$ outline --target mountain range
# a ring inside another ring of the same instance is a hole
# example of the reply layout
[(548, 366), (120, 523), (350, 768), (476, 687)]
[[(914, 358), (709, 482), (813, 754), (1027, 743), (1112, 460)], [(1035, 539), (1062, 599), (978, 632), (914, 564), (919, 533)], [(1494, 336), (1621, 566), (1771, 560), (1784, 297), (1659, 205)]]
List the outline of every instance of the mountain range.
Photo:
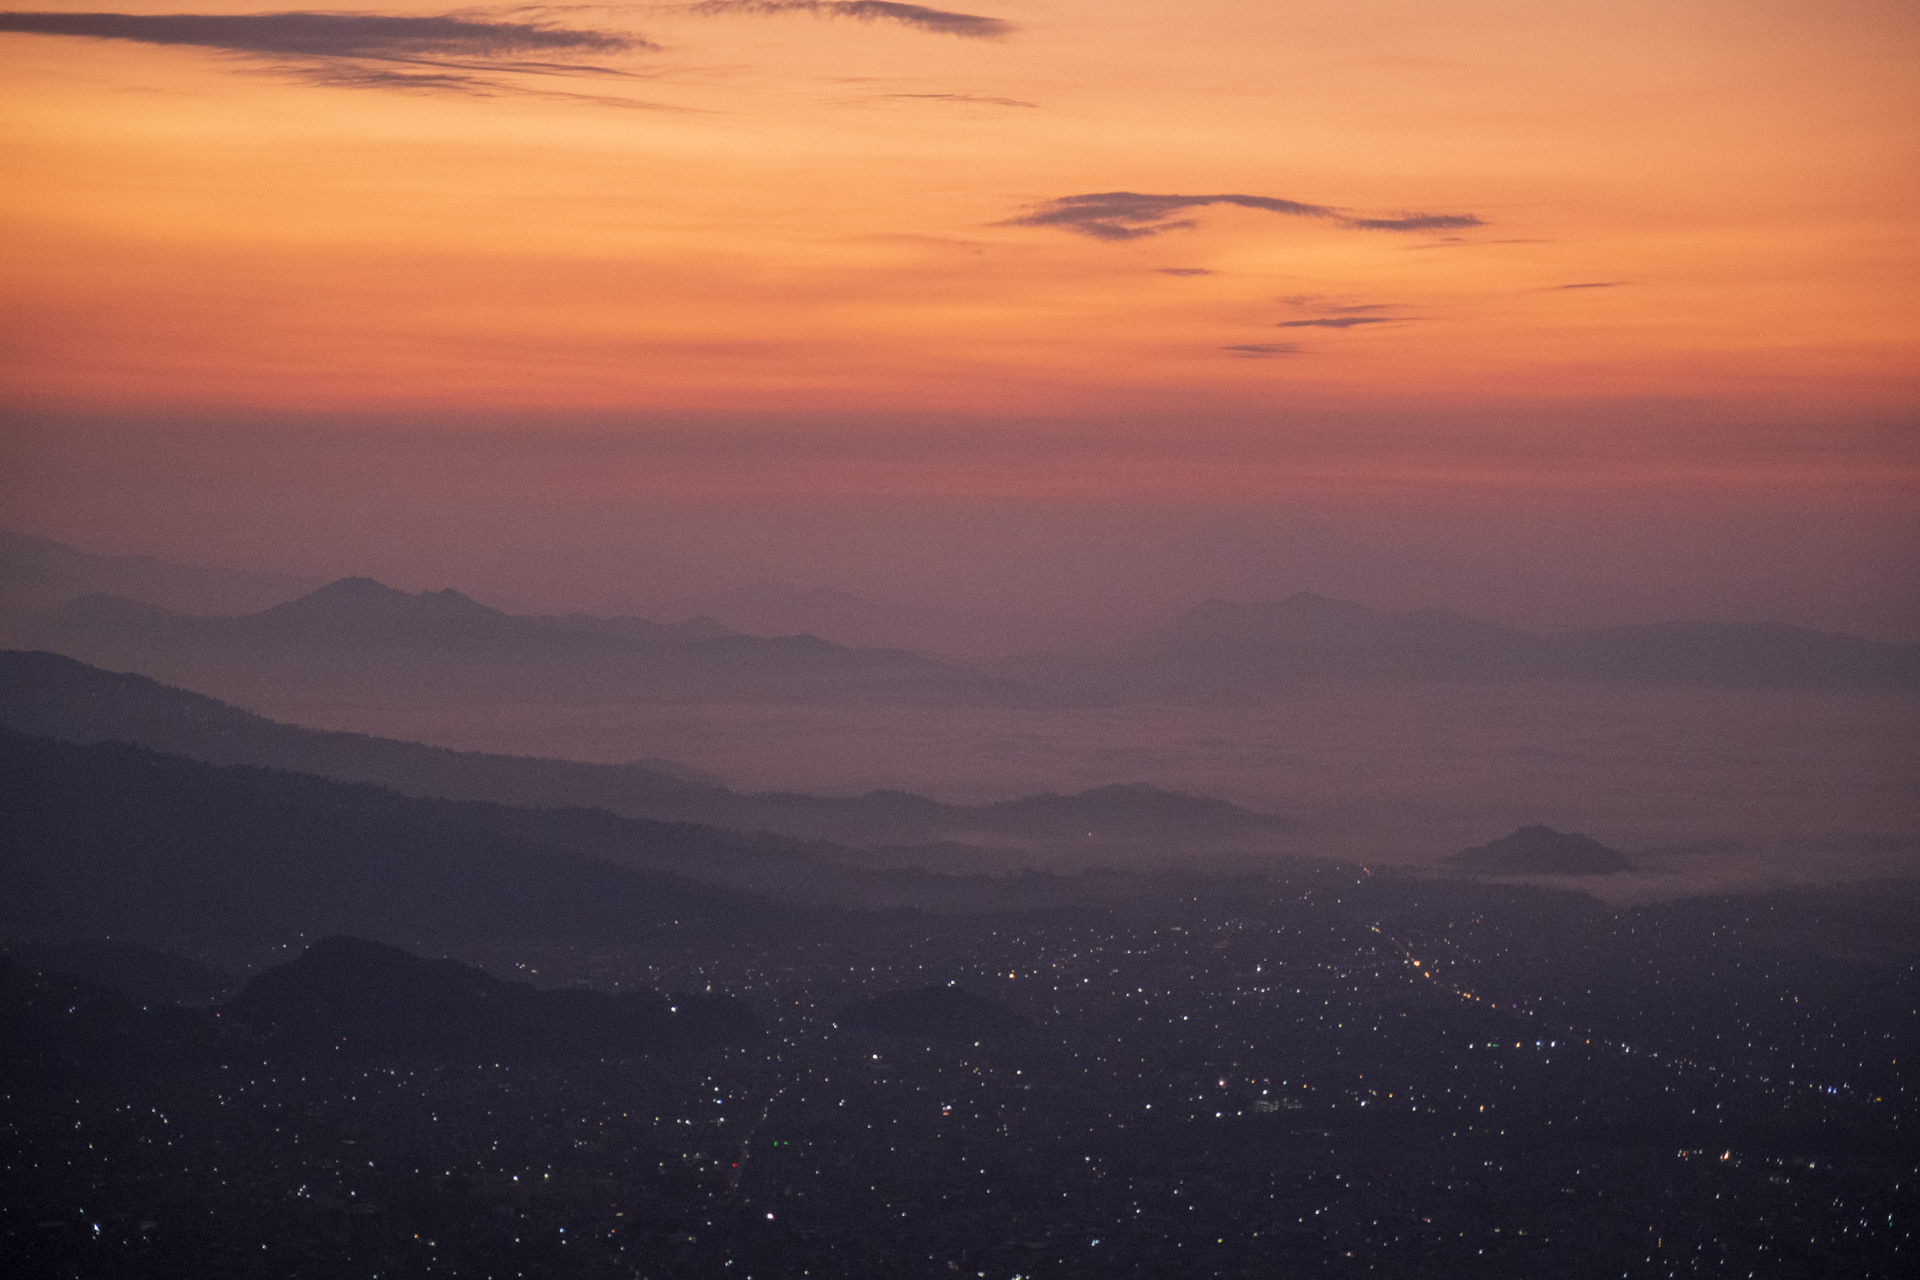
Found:
[(245, 764), (310, 773), (341, 781), (373, 783), (408, 795), (526, 806), (599, 808), (629, 818), (691, 823), (862, 847), (969, 844), (1043, 851), (1065, 843), (1075, 847), (1179, 843), (1191, 850), (1269, 849), (1297, 825), (1285, 817), (1248, 811), (1229, 802), (1137, 785), (1108, 786), (1074, 795), (1046, 793), (982, 805), (954, 805), (895, 790), (847, 798), (735, 791), (693, 769), (663, 761), (612, 765), (461, 751), (352, 733), (319, 731), (281, 724), (200, 694), (166, 686), (143, 676), (110, 672), (49, 652), (0, 651), (0, 724), (19, 732), (81, 743), (121, 741), (216, 764)]
[(1894, 644), (1778, 623), (1674, 622), (1608, 627), (1542, 635), (1433, 608), (1395, 613), (1302, 591), (1279, 602), (1207, 601), (1127, 646), (1110, 660), (1120, 683), (1191, 694), (1241, 696), (1286, 683), (1311, 680), (1478, 681), (1561, 680), (1603, 685), (1827, 689), (1920, 689), (1920, 644)]
[(194, 615), (115, 595), (86, 595), (18, 627), (18, 643), (233, 696), (261, 687), (437, 699), (482, 697), (605, 702), (805, 702), (857, 700), (934, 704), (1037, 701), (1038, 691), (903, 650), (846, 647), (806, 635), (759, 637), (735, 632), (705, 618), (667, 625), (635, 617), (513, 615), (481, 604), (454, 590), (405, 593), (367, 578), (345, 578), (261, 611), (233, 616)]
[(325, 580), (278, 573), (225, 570), (176, 563), (145, 555), (93, 555), (48, 538), (0, 530), (0, 642), (8, 641), (27, 619), (56, 609), (78, 598), (97, 594), (114, 594), (189, 612), (217, 614), (261, 609), (315, 589)]
[[(1920, 691), (1920, 644), (1884, 642), (1777, 622), (1671, 621), (1540, 634), (1436, 608), (1397, 612), (1307, 592), (1268, 601), (1205, 601), (1154, 630), (1080, 654), (1029, 653), (961, 665), (903, 649), (842, 645), (811, 635), (747, 635), (704, 616), (668, 624), (631, 616), (517, 615), (488, 607), (453, 589), (405, 593), (364, 577), (344, 578), (288, 600), (300, 579), (215, 573), (136, 557), (92, 557), (41, 538), (0, 535), (0, 619), (17, 646), (44, 649), (243, 701), (260, 690), (431, 701), (509, 699), (573, 703), (721, 703), (1043, 707), (1152, 701), (1207, 701), (1256, 699), (1302, 683), (1331, 681), (1456, 682), (1567, 681), (1618, 686)], [(246, 613), (205, 612), (207, 600), (272, 599), (280, 601)], [(839, 595), (781, 587), (779, 597), (850, 608)]]

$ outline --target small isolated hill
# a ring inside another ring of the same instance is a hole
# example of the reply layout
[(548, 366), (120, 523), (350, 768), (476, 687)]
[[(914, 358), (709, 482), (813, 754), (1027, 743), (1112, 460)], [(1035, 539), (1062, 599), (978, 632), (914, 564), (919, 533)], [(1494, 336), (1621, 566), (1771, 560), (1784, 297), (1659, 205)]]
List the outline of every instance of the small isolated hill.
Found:
[(842, 1011), (837, 1020), (856, 1028), (917, 1040), (978, 1042), (1016, 1037), (1031, 1030), (1033, 1024), (1019, 1014), (951, 983), (897, 991), (857, 1003)]
[(352, 937), (330, 937), (314, 943), (299, 959), (256, 976), (222, 1012), (226, 1018), (291, 1051), (335, 1050), (365, 1055), (526, 1061), (628, 1056), (703, 1042), (738, 1040), (758, 1026), (745, 1008), (726, 996), (669, 996), (653, 992), (610, 994), (588, 990), (541, 991), (451, 960), (428, 960), (397, 948)]
[(1632, 864), (1623, 854), (1582, 833), (1563, 833), (1543, 825), (1524, 826), (1493, 842), (1458, 852), (1445, 860), (1451, 866), (1478, 874), (1575, 875), (1611, 874), (1632, 869)]

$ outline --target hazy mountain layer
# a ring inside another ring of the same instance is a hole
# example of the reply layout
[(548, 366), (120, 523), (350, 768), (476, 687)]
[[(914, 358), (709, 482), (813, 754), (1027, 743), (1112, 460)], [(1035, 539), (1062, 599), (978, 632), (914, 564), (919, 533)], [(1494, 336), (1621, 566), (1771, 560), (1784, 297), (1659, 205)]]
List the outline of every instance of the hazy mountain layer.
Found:
[[(1220, 694), (1250, 692), (1277, 683), (1311, 679), (1458, 680), (1471, 681), (1562, 680), (1619, 685), (1823, 689), (1920, 689), (1920, 645), (1882, 643), (1846, 635), (1774, 623), (1671, 622), (1584, 630), (1544, 636), (1435, 609), (1396, 613), (1304, 592), (1277, 602), (1206, 602), (1132, 644), (1110, 677), (1119, 687)], [(1041, 674), (1032, 662), (1020, 670), (1031, 679)]]
[(668, 625), (630, 617), (511, 615), (480, 604), (453, 590), (407, 594), (365, 578), (347, 578), (263, 611), (231, 617), (200, 616), (106, 594), (82, 598), (29, 622), (20, 632), (23, 644), (232, 696), (254, 689), (316, 689), (416, 699), (518, 698), (591, 702), (880, 701), (932, 703), (1035, 700), (1036, 691), (901, 650), (844, 647), (806, 634), (766, 638), (735, 633), (706, 618)]
[(1091, 840), (1104, 844), (1179, 841), (1184, 848), (1267, 847), (1294, 824), (1221, 801), (1139, 786), (1109, 786), (1070, 796), (1046, 794), (978, 806), (951, 805), (898, 791), (842, 799), (785, 793), (746, 794), (641, 765), (607, 765), (458, 751), (349, 733), (321, 732), (280, 724), (207, 697), (162, 685), (138, 675), (110, 673), (52, 653), (0, 652), (0, 726), (75, 742), (128, 741), (214, 763), (264, 765), (385, 786), (407, 794), (553, 807), (598, 807), (629, 817), (702, 823), (744, 831), (766, 831), (856, 845), (892, 845), (969, 840), (1037, 846)]
[(228, 571), (174, 563), (147, 556), (106, 556), (89, 554), (50, 539), (0, 530), (0, 640), (8, 639), (29, 617), (51, 611), (84, 596), (107, 593), (176, 609), (202, 613), (238, 613), (268, 607), (314, 589), (320, 581), (286, 574)]

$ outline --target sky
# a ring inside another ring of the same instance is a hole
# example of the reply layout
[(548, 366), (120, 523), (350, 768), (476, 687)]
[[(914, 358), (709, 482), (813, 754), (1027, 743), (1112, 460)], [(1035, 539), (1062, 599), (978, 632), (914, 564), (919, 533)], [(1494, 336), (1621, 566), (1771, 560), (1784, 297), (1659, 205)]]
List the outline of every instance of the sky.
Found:
[(1243, 598), (1308, 587), (1395, 607), (1440, 603), (1543, 628), (1677, 616), (1773, 617), (1898, 639), (1920, 638), (1915, 256), (1920, 12), (1901, 0), (1724, 2), (986, 0), (954, 9), (854, 0), (285, 12), (177, 1), (102, 13), (85, 4), (0, 12), (0, 193), (5, 524), (102, 550), (462, 588), (516, 607), (638, 607), (765, 579), (1028, 618), (980, 644), (1082, 637), (1222, 593)]

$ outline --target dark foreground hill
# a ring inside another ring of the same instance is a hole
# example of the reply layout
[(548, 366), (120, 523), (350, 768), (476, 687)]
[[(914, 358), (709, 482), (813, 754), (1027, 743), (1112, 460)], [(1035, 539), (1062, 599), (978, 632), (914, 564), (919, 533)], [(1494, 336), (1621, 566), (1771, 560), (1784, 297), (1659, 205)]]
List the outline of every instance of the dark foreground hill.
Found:
[(1032, 1030), (1032, 1024), (1019, 1014), (953, 984), (898, 990), (850, 1006), (838, 1013), (836, 1021), (861, 1030), (875, 1031), (907, 1039), (976, 1042), (1006, 1039)]
[(696, 823), (861, 846), (988, 842), (1037, 845), (1094, 838), (1109, 845), (1180, 840), (1186, 848), (1264, 848), (1297, 825), (1287, 818), (1248, 811), (1225, 801), (1140, 786), (1110, 786), (1072, 795), (1044, 794), (984, 805), (954, 805), (895, 790), (841, 799), (789, 793), (747, 793), (641, 764), (607, 765), (460, 751), (351, 733), (318, 731), (280, 724), (203, 695), (169, 687), (140, 675), (109, 672), (51, 652), (0, 651), (0, 726), (80, 743), (127, 741), (213, 763), (262, 765), (386, 787), (411, 795), (554, 807), (592, 807), (633, 818)]
[(232, 992), (238, 981), (233, 975), (188, 957), (138, 944), (109, 939), (88, 939), (64, 942), (16, 944), (9, 949), (10, 958), (27, 969), (77, 978), (109, 987), (136, 1001), (206, 1005)]
[(633, 991), (615, 995), (584, 989), (541, 991), (453, 961), (428, 959), (369, 941), (337, 936), (321, 940), (292, 962), (262, 972), (236, 997), (216, 1010), (136, 998), (115, 986), (0, 954), (0, 1045), (0, 1088), (61, 1091), (92, 1084), (289, 1058), (331, 1067), (372, 1058), (441, 1063), (542, 1064), (625, 1058), (747, 1041), (761, 1030), (755, 1017), (731, 995)]
[[(532, 939), (630, 941), (674, 928), (716, 938), (780, 927), (793, 913), (759, 898), (581, 854), (546, 835), (533, 814), (490, 806), (415, 799), (367, 786), (244, 766), (216, 767), (124, 744), (77, 746), (0, 730), (0, 928), (22, 937), (49, 940), (77, 938), (263, 940), (342, 933), (400, 941)], [(662, 826), (628, 833), (637, 839), (674, 837), (693, 851), (719, 841), (722, 834)]]
[(500, 979), (458, 961), (424, 959), (394, 947), (351, 937), (330, 937), (314, 943), (299, 959), (259, 974), (223, 1009), (223, 1016), (286, 1052), (339, 1051), (351, 1054), (455, 1060), (524, 1061), (626, 1056), (694, 1044), (741, 1039), (757, 1028), (751, 1013), (729, 996), (627, 992), (615, 995), (584, 989), (546, 991)]
[(1488, 844), (1464, 850), (1445, 859), (1446, 863), (1461, 870), (1484, 874), (1533, 874), (1572, 875), (1610, 874), (1633, 869), (1626, 856), (1583, 833), (1563, 833), (1548, 827), (1535, 825), (1521, 828)]

